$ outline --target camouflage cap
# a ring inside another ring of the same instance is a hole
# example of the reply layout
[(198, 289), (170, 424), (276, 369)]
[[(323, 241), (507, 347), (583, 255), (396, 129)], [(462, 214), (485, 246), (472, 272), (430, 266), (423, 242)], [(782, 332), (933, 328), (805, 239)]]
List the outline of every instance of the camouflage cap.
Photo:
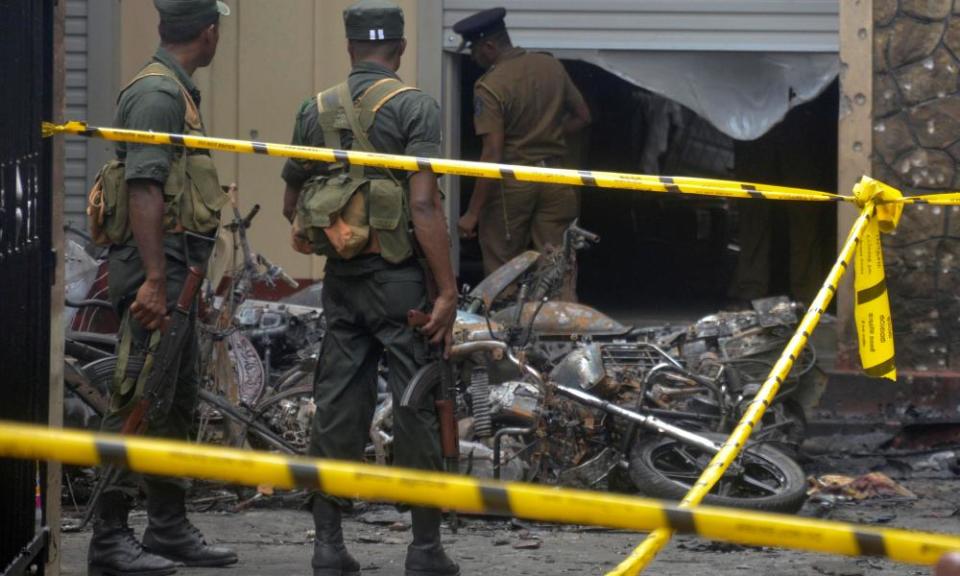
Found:
[(169, 23), (179, 24), (215, 22), (219, 16), (226, 16), (231, 14), (230, 8), (222, 0), (154, 0), (154, 4), (162, 20)]
[(404, 35), (404, 15), (402, 9), (397, 5), (387, 0), (359, 0), (344, 10), (343, 15), (347, 39), (352, 40), (378, 41), (402, 39)]

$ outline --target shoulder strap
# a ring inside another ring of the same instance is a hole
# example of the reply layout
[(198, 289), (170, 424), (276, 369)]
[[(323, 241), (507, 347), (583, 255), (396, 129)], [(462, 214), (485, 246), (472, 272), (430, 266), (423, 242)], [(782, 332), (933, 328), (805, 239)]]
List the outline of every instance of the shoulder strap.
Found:
[(338, 88), (340, 99), (340, 103), (344, 110), (354, 136), (354, 143), (353, 148), (363, 151), (374, 152), (377, 150), (372, 146), (365, 129), (361, 125), (357, 108), (355, 107), (349, 91), (349, 87), (347, 83), (342, 83)]
[[(376, 152), (375, 147), (371, 144), (367, 135), (367, 130), (372, 126), (376, 115), (381, 108), (394, 97), (404, 92), (419, 90), (416, 88), (404, 85), (401, 81), (395, 78), (383, 78), (367, 87), (363, 94), (358, 98), (356, 108), (348, 113), (355, 134), (361, 133), (361, 142), (368, 151)], [(399, 181), (391, 169), (383, 170), (395, 184), (400, 185)]]
[(200, 119), (200, 115), (193, 98), (176, 76), (174, 72), (160, 62), (152, 62), (142, 69), (120, 92), (121, 95), (134, 84), (143, 78), (160, 76), (168, 78), (174, 81), (178, 87), (183, 98), (186, 108), (185, 116), (184, 118), (187, 125), (193, 129), (197, 130), (201, 129), (202, 125)]
[[(337, 111), (341, 108), (340, 101), (339, 85), (333, 87), (318, 93), (316, 98), (318, 114), (318, 122), (321, 128), (323, 134), (325, 146), (336, 149), (342, 149), (342, 144), (339, 131), (335, 126), (335, 122)], [(330, 163), (330, 167), (334, 169), (343, 169), (343, 162)]]
[[(317, 94), (318, 119), (324, 134), (325, 144), (330, 147), (341, 148), (342, 144), (339, 131), (335, 126), (336, 113), (341, 109), (348, 122), (354, 138), (353, 149), (361, 151), (378, 152), (371, 142), (367, 132), (377, 112), (391, 99), (401, 93), (418, 89), (406, 85), (394, 78), (384, 78), (370, 85), (358, 99), (355, 106), (348, 82), (344, 82)], [(362, 167), (351, 165), (350, 172), (355, 177), (363, 177)], [(400, 184), (391, 170), (384, 170), (389, 178)]]
[(341, 107), (340, 100), (339, 85), (317, 93), (316, 99), (318, 114), (318, 121), (323, 132), (324, 142), (327, 147), (342, 149), (342, 145), (339, 132), (334, 125), (336, 113)]
[(401, 93), (409, 91), (419, 91), (414, 87), (404, 85), (401, 81), (395, 78), (384, 78), (370, 85), (358, 99), (357, 106), (362, 110), (370, 111), (375, 114), (391, 99)]
[[(375, 152), (376, 150), (370, 142), (365, 130), (360, 125), (357, 111), (353, 103), (348, 84), (346, 82), (341, 84), (337, 87), (340, 101), (349, 123), (354, 137), (353, 149), (358, 149), (362, 151)], [(352, 177), (362, 178), (363, 174), (363, 168), (350, 163), (350, 172)]]

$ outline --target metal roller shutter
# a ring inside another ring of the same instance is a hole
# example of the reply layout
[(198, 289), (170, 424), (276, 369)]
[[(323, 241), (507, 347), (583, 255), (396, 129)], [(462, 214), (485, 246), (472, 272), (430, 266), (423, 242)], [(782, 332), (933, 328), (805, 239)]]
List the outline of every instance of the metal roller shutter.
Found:
[(839, 0), (516, 0), (506, 3), (501, 0), (444, 0), (444, 48), (455, 50), (461, 40), (452, 31), (452, 25), (458, 20), (476, 11), (504, 4), (508, 9), (507, 23), (515, 43), (528, 48), (555, 50), (622, 50), (810, 52), (838, 52)]
[[(66, 98), (65, 118), (72, 120), (87, 120), (88, 80), (88, 0), (66, 0), (65, 36)], [(81, 228), (85, 226), (84, 212), (87, 192), (89, 187), (87, 181), (87, 139), (78, 137), (67, 137), (65, 148), (65, 185), (64, 222), (73, 224)]]

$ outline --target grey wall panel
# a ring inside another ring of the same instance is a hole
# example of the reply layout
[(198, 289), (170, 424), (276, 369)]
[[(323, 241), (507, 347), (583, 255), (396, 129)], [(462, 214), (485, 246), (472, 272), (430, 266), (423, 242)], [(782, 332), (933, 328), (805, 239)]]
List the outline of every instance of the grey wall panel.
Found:
[[(89, 0), (66, 0), (65, 35), (64, 41), (66, 77), (65, 81), (66, 105), (65, 118), (71, 120), (83, 120), (87, 119), (88, 93), (88, 16)], [(67, 137), (65, 149), (65, 187), (64, 222), (82, 226), (84, 222), (84, 212), (87, 189), (87, 139), (76, 137)]]
[(452, 32), (452, 24), (473, 12), (498, 5), (506, 5), (508, 9), (507, 23), (516, 44), (531, 48), (550, 49), (689, 50), (800, 52), (838, 52), (839, 0), (596, 0), (588, 2), (580, 0), (516, 0), (505, 3), (500, 0), (444, 0), (444, 48), (455, 49), (460, 38)]

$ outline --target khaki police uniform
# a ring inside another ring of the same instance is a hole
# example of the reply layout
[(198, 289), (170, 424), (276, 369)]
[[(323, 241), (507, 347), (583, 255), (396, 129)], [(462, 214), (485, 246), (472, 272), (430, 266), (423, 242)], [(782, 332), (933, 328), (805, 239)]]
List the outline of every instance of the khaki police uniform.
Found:
[[(563, 122), (567, 113), (583, 102), (583, 97), (558, 60), (549, 55), (515, 47), (503, 53), (495, 64), (474, 85), (474, 122), (476, 133), (481, 136), (501, 127), (504, 134), (503, 162), (512, 164), (559, 167), (566, 152)], [(479, 237), (483, 256), (485, 273), (489, 274), (509, 260), (531, 246), (542, 251), (546, 245), (560, 246), (564, 231), (579, 214), (579, 193), (571, 186), (503, 180), (499, 191), (489, 195), (479, 218)]]
[[(746, 301), (771, 295), (774, 287), (788, 290), (791, 297), (806, 303), (812, 302), (832, 264), (835, 239), (835, 207), (829, 203), (813, 202), (781, 202), (739, 201), (739, 258), (727, 295), (732, 299)], [(835, 166), (836, 140), (835, 127), (827, 130), (819, 119), (829, 113), (829, 100), (821, 99), (794, 108), (783, 121), (757, 140), (736, 143), (736, 177), (741, 180), (830, 191), (836, 189), (836, 173), (830, 166)], [(804, 149), (805, 154), (790, 154), (791, 149)], [(775, 276), (777, 272), (788, 276), (783, 281)]]

